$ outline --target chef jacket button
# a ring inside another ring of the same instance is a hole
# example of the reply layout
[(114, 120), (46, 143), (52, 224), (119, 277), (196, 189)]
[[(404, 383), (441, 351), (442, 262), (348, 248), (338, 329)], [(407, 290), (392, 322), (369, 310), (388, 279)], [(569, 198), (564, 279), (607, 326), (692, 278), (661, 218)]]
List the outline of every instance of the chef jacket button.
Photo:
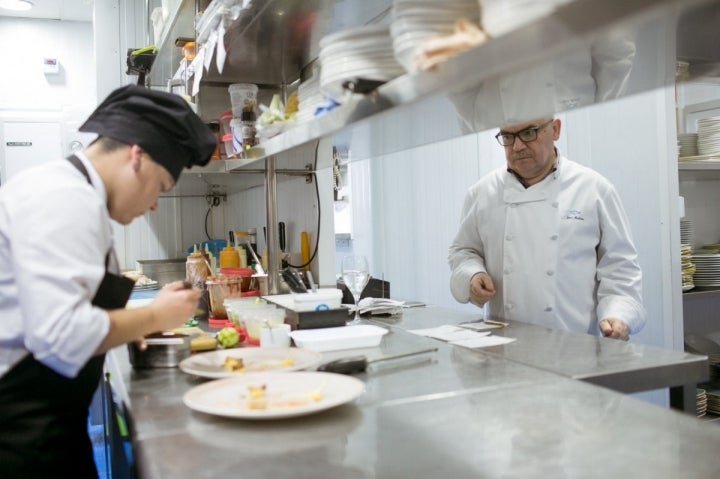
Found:
[(556, 240), (558, 239), (558, 235), (553, 235), (549, 238), (552, 240)]
[(507, 235), (506, 235), (505, 239), (508, 241), (512, 241), (513, 237), (513, 236), (509, 234)]
[(504, 270), (504, 274), (510, 274), (512, 271), (512, 269), (510, 268), (505, 268)]
[(546, 312), (550, 312), (554, 309), (550, 306), (548, 306), (543, 310)]
[(507, 303), (509, 304), (506, 304), (506, 309), (508, 310), (512, 310), (514, 307), (515, 306), (511, 303)]
[(517, 207), (517, 204), (516, 203), (512, 203), (509, 205), (512, 209), (513, 208)]
[(558, 206), (558, 202), (553, 202), (552, 205), (553, 208), (557, 208)]
[(554, 271), (550, 270), (549, 270), (545, 273), (549, 276), (553, 276), (554, 275)]

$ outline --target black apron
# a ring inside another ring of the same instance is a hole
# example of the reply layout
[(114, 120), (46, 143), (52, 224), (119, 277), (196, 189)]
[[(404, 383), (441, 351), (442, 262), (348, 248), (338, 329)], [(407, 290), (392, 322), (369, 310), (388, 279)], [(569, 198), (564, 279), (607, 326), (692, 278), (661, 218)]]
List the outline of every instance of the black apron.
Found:
[[(55, 477), (98, 478), (91, 442), (88, 435), (88, 416), (90, 403), (102, 377), (105, 354), (98, 355), (91, 358), (75, 378), (68, 378), (56, 372), (34, 359), (30, 353), (0, 378), (0, 479), (51, 478)], [(104, 309), (117, 309), (125, 307), (135, 282), (107, 271), (110, 253), (106, 257), (106, 272), (91, 304)], [(92, 185), (90, 178), (83, 164), (74, 155), (68, 158)]]

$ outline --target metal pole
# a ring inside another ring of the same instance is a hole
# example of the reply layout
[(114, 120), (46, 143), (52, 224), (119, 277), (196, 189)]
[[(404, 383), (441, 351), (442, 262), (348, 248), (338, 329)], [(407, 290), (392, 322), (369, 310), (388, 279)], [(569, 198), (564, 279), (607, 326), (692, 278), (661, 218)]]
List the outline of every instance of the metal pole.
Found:
[(276, 188), (277, 184), (276, 171), (276, 156), (271, 156), (266, 159), (265, 180), (266, 208), (266, 229), (267, 233), (266, 242), (268, 263), (267, 267), (268, 281), (268, 294), (273, 295), (279, 294), (279, 254), (277, 208), (277, 199)]

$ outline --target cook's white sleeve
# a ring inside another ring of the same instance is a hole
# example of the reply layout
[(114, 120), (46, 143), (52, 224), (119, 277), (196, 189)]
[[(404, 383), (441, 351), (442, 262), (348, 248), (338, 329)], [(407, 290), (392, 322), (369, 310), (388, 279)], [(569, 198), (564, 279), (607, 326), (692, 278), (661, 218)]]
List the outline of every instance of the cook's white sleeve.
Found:
[(603, 210), (600, 215), (601, 241), (597, 248), (598, 258), (597, 272), (598, 286), (598, 297), (597, 316), (599, 321), (605, 318), (618, 318), (626, 322), (631, 334), (639, 332), (646, 323), (646, 313), (642, 301), (642, 273), (639, 265), (637, 252), (632, 241), (630, 227), (623, 207), (615, 190), (611, 187), (600, 200), (600, 206)]
[(474, 197), (469, 192), (464, 201), (459, 229), (449, 248), (448, 263), (451, 269), (450, 284), (450, 289), (453, 296), (458, 302), (467, 303), (470, 299), (470, 279), (479, 272), (486, 272), (484, 257), (484, 249), (479, 232), (477, 217), (474, 213)]

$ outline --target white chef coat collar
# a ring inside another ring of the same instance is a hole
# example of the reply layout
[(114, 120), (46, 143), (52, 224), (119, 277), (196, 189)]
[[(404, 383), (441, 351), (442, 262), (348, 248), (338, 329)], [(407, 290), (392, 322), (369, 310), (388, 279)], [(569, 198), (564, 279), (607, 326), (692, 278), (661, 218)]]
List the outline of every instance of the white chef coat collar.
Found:
[[(555, 147), (556, 158), (553, 166), (549, 172), (535, 185), (543, 182), (548, 176), (552, 176), (553, 181), (558, 177), (558, 173), (560, 162), (560, 154), (559, 150)], [(524, 179), (515, 171), (508, 167), (506, 170), (526, 189), (533, 185), (527, 185)]]
[(73, 153), (84, 165), (90, 177), (91, 183), (98, 195), (103, 201), (105, 203), (107, 203), (107, 194), (106, 189), (104, 183), (92, 163), (84, 153), (84, 152), (79, 151)]

